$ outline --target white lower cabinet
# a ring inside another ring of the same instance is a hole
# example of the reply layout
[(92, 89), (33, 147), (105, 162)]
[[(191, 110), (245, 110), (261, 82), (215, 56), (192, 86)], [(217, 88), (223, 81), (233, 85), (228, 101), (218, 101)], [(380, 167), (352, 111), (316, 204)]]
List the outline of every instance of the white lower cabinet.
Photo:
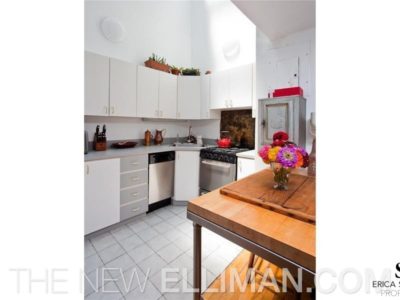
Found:
[(107, 159), (105, 160), (91, 161), (85, 163), (85, 226), (84, 233), (88, 234), (116, 223), (120, 221), (120, 159)]
[(175, 170), (174, 193), (174, 201), (188, 201), (198, 196), (199, 196), (199, 177), (200, 155), (199, 151), (176, 151), (175, 160)]
[(253, 159), (244, 158), (238, 157), (237, 164), (237, 180), (241, 179), (255, 173), (255, 160)]
[(149, 203), (148, 198), (148, 154), (140, 154), (142, 155), (137, 155), (121, 158), (120, 163), (120, 219), (121, 221), (147, 212)]

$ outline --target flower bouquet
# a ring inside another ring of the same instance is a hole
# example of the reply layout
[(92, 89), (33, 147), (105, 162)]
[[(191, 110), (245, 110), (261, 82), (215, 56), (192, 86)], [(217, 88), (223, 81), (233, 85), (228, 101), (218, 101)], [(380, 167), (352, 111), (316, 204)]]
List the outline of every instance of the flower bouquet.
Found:
[(265, 163), (271, 165), (271, 168), (274, 173), (274, 179), (275, 183), (274, 188), (278, 190), (287, 190), (288, 188), (289, 175), (292, 169), (301, 167), (306, 168), (309, 163), (309, 157), (307, 152), (302, 148), (297, 146), (295, 143), (288, 141), (289, 138), (287, 132), (279, 131), (273, 134), (273, 143), (270, 145), (266, 145), (262, 146), (258, 153)]

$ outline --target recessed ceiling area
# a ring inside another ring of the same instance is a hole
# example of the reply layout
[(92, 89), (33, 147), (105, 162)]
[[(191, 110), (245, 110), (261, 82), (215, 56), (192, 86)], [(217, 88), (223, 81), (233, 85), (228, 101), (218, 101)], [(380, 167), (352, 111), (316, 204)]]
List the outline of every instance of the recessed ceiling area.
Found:
[(255, 1), (231, 0), (270, 40), (275, 40), (300, 31), (315, 27), (315, 0), (303, 1), (293, 1), (275, 0), (271, 1), (267, 0), (263, 1)]

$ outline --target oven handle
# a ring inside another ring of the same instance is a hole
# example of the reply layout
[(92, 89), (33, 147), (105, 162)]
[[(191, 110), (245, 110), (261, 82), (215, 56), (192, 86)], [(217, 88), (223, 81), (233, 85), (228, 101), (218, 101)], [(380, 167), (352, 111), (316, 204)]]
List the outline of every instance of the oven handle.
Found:
[(221, 168), (225, 169), (229, 169), (231, 167), (229, 163), (211, 162), (213, 161), (207, 160), (202, 160), (201, 163), (203, 164), (212, 166)]

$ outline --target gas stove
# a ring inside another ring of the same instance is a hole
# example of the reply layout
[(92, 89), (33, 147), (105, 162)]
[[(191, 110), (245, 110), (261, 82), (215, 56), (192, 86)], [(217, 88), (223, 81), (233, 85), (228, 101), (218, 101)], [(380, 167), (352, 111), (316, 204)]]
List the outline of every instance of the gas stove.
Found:
[(245, 148), (225, 148), (214, 147), (210, 148), (206, 148), (201, 150), (200, 153), (200, 157), (204, 159), (206, 159), (235, 164), (236, 164), (237, 160), (236, 154), (242, 152), (250, 150), (251, 149)]

